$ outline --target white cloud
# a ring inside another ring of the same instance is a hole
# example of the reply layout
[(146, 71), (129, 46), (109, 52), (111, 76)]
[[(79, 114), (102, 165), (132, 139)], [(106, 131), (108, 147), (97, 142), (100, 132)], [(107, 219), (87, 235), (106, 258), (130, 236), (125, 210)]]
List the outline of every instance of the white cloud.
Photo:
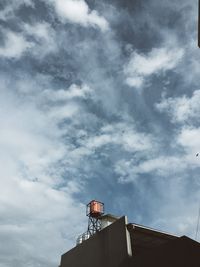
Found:
[[(158, 209), (162, 210), (165, 221), (162, 225), (158, 222), (159, 228), (166, 229), (170, 226), (174, 231), (178, 229), (184, 232), (194, 227), (193, 218), (195, 205), (181, 192), (180, 187), (187, 187), (184, 183), (186, 179), (184, 174), (190, 175), (189, 169), (191, 165), (198, 166), (199, 158), (188, 159), (190, 154), (200, 144), (196, 141), (199, 129), (186, 128), (180, 132), (176, 140), (172, 139), (178, 150), (184, 148), (183, 156), (176, 155), (168, 156), (162, 155), (161, 147), (152, 153), (155, 146), (159, 146), (158, 142), (150, 134), (143, 132), (138, 132), (134, 126), (134, 121), (129, 121), (124, 118), (124, 123), (111, 123), (112, 117), (119, 118), (124, 112), (134, 116), (134, 111), (127, 106), (127, 96), (119, 99), (119, 89), (111, 76), (105, 70), (99, 69), (99, 60), (96, 42), (90, 43), (85, 39), (83, 44), (77, 43), (76, 33), (66, 30), (57, 23), (56, 27), (58, 32), (54, 31), (47, 22), (28, 25), (21, 24), (21, 41), (31, 40), (31, 49), (25, 47), (16, 57), (30, 51), (38, 60), (42, 60), (47, 51), (55, 51), (60, 44), (65, 42), (68, 55), (77, 57), (76, 50), (81, 49), (81, 56), (75, 64), (75, 72), (79, 71), (79, 65), (88, 55), (93, 59), (90, 67), (93, 71), (93, 80), (99, 90), (94, 97), (100, 99), (95, 108), (102, 106), (98, 112), (91, 113), (92, 105), (86, 106), (93, 92), (89, 87), (73, 85), (69, 88), (56, 90), (51, 89), (55, 84), (48, 75), (32, 75), (36, 71), (35, 64), (27, 80), (26, 72), (15, 74), (24, 78), (19, 82), (9, 77), (10, 85), (6, 84), (4, 90), (0, 92), (0, 121), (1, 125), (0, 138), (0, 214), (1, 220), (0, 239), (5, 241), (5, 246), (0, 247), (0, 267), (17, 266), (40, 266), (49, 267), (58, 266), (60, 255), (74, 245), (77, 233), (81, 233), (87, 222), (83, 224), (85, 215), (83, 206), (73, 195), (77, 193), (83, 195), (84, 188), (78, 179), (84, 183), (85, 176), (100, 175), (93, 160), (103, 153), (107, 156), (112, 177), (104, 181), (112, 188), (120, 188), (120, 193), (116, 190), (115, 198), (123, 192), (124, 186), (113, 182), (116, 172), (121, 183), (134, 181), (138, 186), (138, 191), (142, 191), (141, 202), (146, 196), (149, 210), (154, 203), (155, 207), (150, 213), (156, 219), (160, 216)], [(133, 53), (128, 66), (127, 83), (137, 87), (142, 87), (148, 78), (155, 74), (174, 68), (181, 57), (178, 49), (153, 49), (149, 54)], [(101, 14), (89, 9), (86, 3), (82, 1), (71, 1), (53, 1), (60, 21), (79, 24), (85, 27), (92, 26), (104, 30), (108, 28), (108, 24)], [(116, 68), (116, 58), (121, 58), (121, 46), (110, 36), (105, 40), (107, 49), (106, 55), (112, 65), (106, 68)], [(70, 62), (65, 62), (66, 52), (58, 55), (59, 61), (49, 66), (49, 60), (41, 61), (39, 65), (46, 70), (51, 67), (55, 69), (59, 64), (56, 75), (60, 70), (60, 60), (64, 66), (63, 74)], [(177, 117), (179, 121), (185, 121), (194, 116), (188, 104), (181, 102)], [(176, 206), (179, 199), (182, 203), (185, 198), (188, 202), (189, 210), (183, 205), (181, 211)], [(171, 180), (177, 180), (177, 176), (183, 178), (181, 186), (173, 183), (168, 187)], [(130, 204), (130, 196), (127, 192), (127, 206), (120, 202), (122, 210)], [(143, 210), (133, 216), (145, 218), (145, 211)], [(109, 118), (110, 125), (105, 117), (101, 116), (101, 108)], [(4, 13), (4, 18), (10, 17), (13, 11)], [(151, 200), (148, 194), (150, 191), (157, 199)], [(190, 135), (194, 139), (192, 143), (188, 141)], [(98, 164), (102, 166), (104, 162), (98, 159)], [(178, 209), (183, 216), (177, 216)], [(196, 194), (193, 187), (191, 195)], [(150, 223), (148, 215), (145, 222)], [(81, 169), (87, 169), (86, 175)], [(169, 108), (173, 111), (172, 102)], [(139, 65), (133, 65), (134, 60)], [(122, 162), (117, 160), (125, 158)], [(165, 207), (162, 202), (167, 202)], [(88, 75), (84, 79), (90, 79)], [(142, 179), (140, 184), (138, 177)], [(12, 1), (17, 3), (23, 1)]]
[(72, 117), (79, 112), (79, 107), (75, 104), (69, 103), (71, 104), (67, 104), (69, 105), (59, 107), (57, 106), (53, 108), (52, 107), (49, 113), (50, 118), (55, 120), (56, 121), (62, 121), (64, 119), (70, 118)]
[(185, 165), (188, 169), (200, 167), (200, 163), (199, 158), (194, 155), (199, 152), (200, 148), (200, 140), (199, 142), (200, 128), (198, 127), (199, 123), (199, 115), (200, 109), (199, 105), (200, 101), (200, 90), (195, 90), (190, 98), (185, 95), (174, 98), (164, 98), (161, 102), (156, 104), (155, 106), (158, 111), (162, 113), (166, 113), (169, 117), (171, 122), (175, 124), (179, 123), (178, 125), (179, 127), (176, 132), (176, 135), (174, 139), (174, 146), (182, 150), (182, 155), (178, 157)]
[(76, 102), (77, 99), (85, 99), (85, 98), (90, 96), (92, 92), (92, 89), (87, 86), (88, 85), (79, 86), (75, 84), (72, 84), (69, 88), (56, 90), (45, 89), (40, 95), (41, 100), (43, 103), (47, 101), (50, 101), (55, 104), (51, 106), (48, 109), (49, 113), (48, 115), (50, 119), (56, 121), (56, 122), (61, 121), (64, 119), (68, 119), (73, 117), (75, 119), (76, 116), (80, 117), (79, 113), (81, 113), (80, 106)]
[(60, 89), (56, 91), (54, 90), (43, 90), (45, 91), (43, 93), (45, 98), (46, 96), (49, 100), (54, 101), (63, 101), (70, 100), (74, 98), (86, 98), (90, 96), (93, 90), (86, 85), (79, 86), (75, 84), (72, 84), (68, 89), (64, 90), (65, 89)]
[(187, 162), (185, 157), (183, 156), (158, 156), (158, 157), (146, 159), (138, 163), (134, 158), (131, 160), (121, 160), (116, 163), (115, 167), (115, 171), (119, 176), (119, 182), (123, 183), (132, 182), (136, 182), (140, 175), (148, 174), (149, 175), (153, 174), (156, 177), (164, 177), (175, 176), (179, 173), (180, 173), (188, 167)]
[[(18, 59), (26, 53), (32, 54), (31, 56), (39, 58), (40, 60), (49, 53), (54, 53), (57, 51), (56, 36), (54, 31), (49, 24), (44, 22), (45, 23), (29, 24), (21, 24), (21, 32), (15, 32), (8, 30), (7, 31), (3, 30), (3, 36), (4, 42), (2, 46), (0, 46), (0, 57)], [(27, 41), (31, 38), (31, 41)]]
[(144, 84), (145, 80), (146, 79), (152, 75), (158, 74), (160, 72), (170, 70), (176, 67), (183, 55), (183, 49), (173, 48), (169, 47), (171, 48), (154, 48), (147, 54), (140, 54), (136, 52), (133, 52), (130, 60), (124, 69), (124, 72), (126, 76), (126, 80), (127, 84), (134, 87), (139, 88)]
[[(29, 24), (21, 23), (20, 26), (21, 32), (16, 32), (9, 30), (2, 30), (2, 34), (4, 41), (0, 49), (0, 57), (8, 58), (12, 58), (19, 59), (24, 53), (29, 52), (31, 55), (41, 59), (49, 53), (57, 52), (56, 34), (50, 24), (44, 22), (42, 23)], [(27, 41), (30, 40), (32, 41)]]
[[(51, 106), (46, 99), (45, 106), (50, 105), (49, 109), (45, 109), (40, 108), (40, 102), (43, 97), (38, 87), (40, 86), (40, 78), (34, 78), (34, 84), (26, 82), (25, 79), (19, 83), (14, 84), (11, 92), (8, 81), (1, 79), (0, 92), (0, 122), (1, 126), (0, 137), (0, 171), (1, 175), (0, 180), (0, 215), (1, 219), (0, 240), (6, 240), (6, 248), (1, 245), (0, 252), (1, 262), (2, 266), (13, 266), (13, 262), (20, 266), (49, 266), (58, 266), (61, 254), (75, 244), (76, 236), (83, 231), (83, 223), (85, 216), (85, 208), (79, 201), (75, 201), (73, 194), (79, 192), (82, 188), (80, 183), (73, 176), (63, 179), (63, 174), (69, 165), (62, 166), (65, 158), (70, 159), (71, 148), (63, 141), (63, 131), (59, 128), (58, 123), (63, 120), (64, 115), (52, 119), (51, 114)], [(25, 87), (30, 86), (37, 88), (37, 94), (34, 96), (31, 88), (26, 90), (26, 94), (31, 94), (31, 98), (23, 94), (23, 98), (14, 88), (23, 83)], [(9, 255), (12, 249), (12, 258), (11, 261)], [(53, 242), (48, 242), (50, 237)], [(76, 168), (75, 161), (73, 167)]]
[(94, 153), (96, 149), (101, 148), (108, 145), (113, 145), (117, 146), (127, 152), (145, 151), (151, 148), (151, 139), (150, 135), (138, 132), (132, 127), (127, 123), (118, 123), (114, 124), (108, 125), (103, 126), (99, 132), (99, 134), (94, 136), (87, 136), (87, 135), (80, 140), (80, 144), (86, 149), (84, 150), (88, 155), (88, 151), (90, 151), (90, 153)]
[(89, 26), (98, 27), (103, 31), (107, 30), (108, 28), (108, 23), (105, 18), (99, 15), (97, 11), (93, 10), (91, 11), (88, 6), (86, 2), (83, 0), (51, 0), (51, 2), (53, 2), (56, 11), (62, 21), (66, 21), (65, 20), (85, 26)]
[(161, 112), (165, 112), (169, 115), (172, 122), (175, 123), (179, 122), (180, 123), (193, 123), (198, 120), (199, 122), (199, 117), (200, 107), (199, 102), (200, 104), (200, 90), (196, 90), (195, 92), (194, 90), (192, 97), (188, 97), (184, 95), (180, 97), (163, 99), (160, 103), (158, 103), (155, 105), (157, 109)]
[(119, 182), (121, 183), (134, 182), (137, 180), (138, 176), (137, 172), (135, 172), (135, 170), (133, 166), (131, 161), (127, 160), (119, 160), (115, 165), (114, 169), (115, 173), (119, 176), (118, 181)]
[(140, 164), (139, 165), (137, 169), (136, 167), (136, 172), (141, 173), (145, 173), (149, 174), (151, 173), (155, 173), (157, 177), (175, 177), (180, 174), (185, 170), (189, 168), (190, 166), (186, 155), (183, 153), (182, 155), (164, 156), (159, 156), (155, 158), (146, 160)]
[(128, 77), (127, 77), (126, 81), (128, 85), (132, 87), (139, 88), (143, 85), (144, 81), (144, 78), (142, 76), (138, 76), (132, 77), (134, 76), (130, 76)]
[(11, 31), (7, 31), (4, 35), (5, 41), (4, 45), (0, 47), (0, 57), (11, 58), (20, 58), (23, 54), (24, 53), (31, 48), (33, 44), (32, 43), (27, 41), (23, 36), (17, 33)]
[(43, 23), (29, 24), (24, 24), (24, 30), (25, 30), (27, 34), (34, 36), (40, 40), (41, 39), (49, 40), (49, 36), (51, 35), (52, 29), (50, 25), (48, 23), (44, 22)]
[(57, 45), (56, 38), (56, 34), (55, 32), (49, 23), (43, 22), (42, 23), (28, 24), (22, 24), (21, 29), (22, 27), (22, 34), (27, 38), (31, 37), (35, 39), (34, 40), (33, 46), (31, 52), (32, 55), (37, 57), (41, 59), (43, 57), (50, 53), (56, 52), (58, 47)]
[[(115, 171), (119, 178), (118, 179), (120, 183), (134, 182), (138, 182), (138, 178), (144, 175), (153, 175), (156, 177), (162, 178), (161, 177), (170, 179), (171, 176), (176, 181), (177, 177), (185, 175), (184, 173), (187, 173), (200, 167), (200, 162), (199, 157), (196, 157), (196, 153), (200, 153), (200, 128), (190, 127), (182, 127), (180, 131), (178, 131), (176, 136), (174, 137), (173, 142), (174, 142), (173, 147), (176, 148), (179, 153), (174, 154), (170, 156), (163, 154), (162, 156), (159, 145), (157, 148), (152, 146), (154, 142), (152, 138), (149, 141), (152, 145), (148, 147), (147, 146), (145, 151), (144, 149), (142, 159), (140, 159), (140, 154), (134, 156), (130, 159), (126, 160), (120, 160), (116, 162), (114, 167)], [(159, 151), (156, 150), (159, 149)]]
[[(198, 157), (195, 157), (196, 153), (199, 152), (200, 152), (200, 137), (199, 139), (200, 132), (200, 128), (190, 127), (183, 127), (177, 137), (177, 141), (185, 150), (187, 154), (190, 158), (190, 161), (194, 163), (194, 164), (198, 164), (200, 162)], [(189, 158), (188, 159), (189, 161)]]
[[(48, 3), (52, 3), (55, 8), (56, 12), (59, 17), (61, 21), (65, 22), (66, 21), (70, 21), (68, 22), (79, 24), (85, 27), (91, 26), (93, 27), (97, 27), (104, 31), (108, 30), (109, 26), (109, 25), (108, 21), (95, 10), (90, 10), (87, 3), (83, 0), (48, 0), (43, 2)], [(6, 20), (15, 16), (15, 11), (22, 7), (24, 5), (34, 8), (34, 1), (30, 0), (19, 0), (17, 1), (13, 0), (9, 0), (7, 4), (0, 12), (0, 19), (6, 21)]]

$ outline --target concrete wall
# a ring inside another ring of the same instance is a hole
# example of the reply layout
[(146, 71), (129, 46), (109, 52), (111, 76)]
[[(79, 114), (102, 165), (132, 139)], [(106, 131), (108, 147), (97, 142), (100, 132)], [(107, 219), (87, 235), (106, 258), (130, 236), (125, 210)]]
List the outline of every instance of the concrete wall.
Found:
[(180, 237), (182, 238), (175, 239), (157, 247), (153, 248), (148, 251), (133, 258), (129, 260), (129, 264), (123, 265), (123, 267), (180, 267), (200, 267), (200, 244), (192, 240), (187, 237)]
[(63, 255), (62, 254), (61, 261), (61, 267), (118, 267), (125, 260), (131, 255), (131, 249), (129, 237), (129, 234), (126, 228), (127, 221), (127, 217), (122, 217), (111, 225), (107, 227), (79, 245)]
[(171, 240), (174, 240), (178, 238), (178, 237), (164, 233), (149, 229), (134, 225), (135, 224), (128, 224), (127, 227), (129, 231), (130, 235), (131, 244), (133, 252), (133, 256), (135, 256), (142, 253), (142, 254), (152, 248), (157, 247), (166, 243)]

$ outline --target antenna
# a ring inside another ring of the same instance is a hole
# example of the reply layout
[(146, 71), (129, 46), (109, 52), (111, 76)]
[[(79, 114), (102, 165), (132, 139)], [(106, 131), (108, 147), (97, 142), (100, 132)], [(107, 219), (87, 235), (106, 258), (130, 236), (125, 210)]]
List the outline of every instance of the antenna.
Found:
[(200, 206), (199, 204), (199, 209), (197, 222), (197, 226), (196, 231), (195, 240), (197, 241), (198, 234), (199, 230), (200, 218)]

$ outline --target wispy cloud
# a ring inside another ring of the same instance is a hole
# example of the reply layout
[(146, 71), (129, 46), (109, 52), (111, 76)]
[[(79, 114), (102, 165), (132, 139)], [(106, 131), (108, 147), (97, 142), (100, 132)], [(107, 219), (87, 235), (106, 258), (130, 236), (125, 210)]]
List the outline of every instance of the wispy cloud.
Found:
[(43, 23), (30, 24), (26, 23), (19, 23), (20, 31), (17, 32), (9, 30), (6, 31), (2, 29), (2, 36), (4, 40), (3, 44), (0, 47), (0, 56), (4, 58), (18, 59), (28, 53), (33, 57), (41, 59), (46, 56), (50, 53), (54, 53), (57, 51), (56, 36), (55, 32), (51, 26), (47, 23), (43, 22)]
[(56, 41), (56, 34), (53, 28), (49, 23), (45, 22), (40, 22), (42, 23), (35, 23), (31, 24), (25, 23), (20, 24), (21, 32), (22, 30), (21, 35), (25, 37), (24, 38), (28, 39), (32, 38), (32, 50), (28, 52), (30, 52), (31, 56), (36, 57), (41, 59), (51, 53), (56, 53), (58, 48)]
[(165, 113), (169, 115), (170, 120), (174, 123), (183, 123), (192, 124), (199, 121), (199, 117), (200, 107), (199, 105), (200, 101), (200, 90), (195, 90), (193, 93), (192, 97), (188, 97), (184, 95), (180, 97), (172, 98), (163, 98), (161, 102), (155, 105), (157, 109), (158, 110)]
[[(0, 2), (1, 35), (0, 48), (0, 175), (0, 216), (2, 220), (0, 231), (0, 238), (4, 244), (0, 249), (0, 267), (22, 266), (58, 266), (61, 254), (73, 246), (77, 235), (85, 231), (87, 222), (84, 205), (90, 198), (98, 198), (106, 203), (106, 211), (129, 215), (129, 220), (177, 233), (192, 235), (196, 217), (199, 194), (199, 157), (195, 156), (200, 145), (198, 140), (199, 130), (199, 75), (198, 50), (195, 46), (195, 26), (194, 15), (197, 9), (196, 4), (185, 0), (180, 4), (179, 0), (171, 2), (154, 0), (139, 4), (135, 2), (134, 7), (132, 1), (115, 1), (51, 0), (47, 1), (41, 0), (27, 1), (20, 0)], [(145, 87), (149, 90), (132, 90), (132, 86), (141, 89)], [(50, 232), (52, 242), (48, 242)]]
[[(199, 161), (198, 158), (195, 158), (194, 155), (196, 155), (197, 151), (198, 153), (200, 149), (200, 139), (199, 141), (200, 128), (198, 127), (183, 127), (179, 135), (178, 136), (178, 141), (182, 146), (185, 149), (186, 153), (190, 155), (193, 160), (192, 162), (198, 164)], [(193, 155), (193, 158), (192, 156)]]
[(64, 89), (56, 90), (58, 91), (52, 90), (48, 90), (48, 89), (43, 91), (44, 97), (47, 97), (49, 100), (54, 101), (63, 101), (61, 102), (75, 98), (89, 98), (92, 92), (92, 89), (85, 85), (81, 86), (75, 85), (77, 84), (72, 84), (70, 87), (65, 90)]
[(66, 0), (68, 1), (62, 0), (51, 0), (59, 17), (63, 22), (68, 21), (72, 23), (76, 23), (86, 27), (88, 26), (97, 27), (104, 31), (108, 29), (109, 25), (107, 21), (104, 17), (99, 15), (97, 11), (93, 10), (90, 10), (90, 9), (87, 4), (84, 0)]
[(1, 46), (0, 47), (0, 57), (10, 58), (14, 58), (18, 59), (19, 58), (27, 51), (31, 48), (33, 44), (25, 39), (23, 36), (17, 33), (11, 31), (7, 31), (4, 35), (5, 43)]
[[(119, 176), (119, 180), (121, 183), (125, 183), (134, 182), (139, 183), (138, 179), (140, 179), (142, 175), (146, 175), (145, 174), (149, 175), (153, 174), (156, 177), (168, 177), (176, 175), (183, 172), (186, 168), (188, 168), (186, 159), (183, 157), (177, 155), (177, 157), (173, 156), (161, 156), (153, 158), (146, 159), (141, 162), (138, 162), (134, 160), (135, 159), (129, 161), (123, 160), (120, 161), (116, 163), (115, 170), (116, 172)], [(170, 165), (170, 170), (169, 168)]]
[(181, 58), (183, 55), (183, 51), (182, 49), (174, 48), (153, 48), (150, 52), (146, 54), (142, 54), (135, 52), (132, 53), (130, 60), (126, 66), (125, 67), (124, 72), (126, 76), (126, 81), (129, 86), (134, 86), (132, 87), (140, 88), (144, 85), (146, 80), (153, 75), (157, 75), (161, 72), (163, 72), (174, 69), (179, 62)]
[[(2, 163), (0, 168), (1, 174), (1, 178), (0, 182), (3, 189), (0, 199), (1, 204), (1, 216), (3, 216), (2, 224), (0, 233), (1, 237), (12, 234), (8, 240), (7, 246), (13, 246), (13, 259), (19, 262), (19, 254), (24, 256), (24, 260), (20, 264), (22, 267), (25, 262), (29, 262), (30, 266), (34, 266), (35, 262), (45, 262), (45, 253), (49, 253), (50, 250), (57, 251), (44, 265), (54, 266), (58, 261), (59, 255), (70, 239), (74, 241), (76, 237), (73, 233), (81, 231), (81, 225), (73, 227), (67, 218), (76, 221), (80, 219), (80, 214), (84, 215), (84, 209), (79, 201), (74, 206), (73, 194), (81, 190), (80, 184), (76, 184), (75, 180), (70, 182), (70, 176), (67, 182), (62, 179), (64, 170), (62, 163), (68, 152), (68, 146), (65, 146), (62, 136), (63, 132), (59, 129), (58, 124), (62, 119), (70, 116), (57, 116), (52, 121), (51, 114), (51, 109), (45, 111), (37, 107), (36, 103), (38, 103), (40, 97), (38, 95), (36, 102), (29, 103), (21, 99), (19, 94), (7, 90), (8, 83), (1, 79), (0, 120), (1, 125), (0, 142), (1, 151), (0, 158)], [(7, 259), (8, 253), (1, 248), (0, 251), (2, 264), (8, 264)], [(50, 231), (55, 242), (50, 245), (45, 244)], [(47, 249), (40, 254), (40, 249), (36, 245), (38, 242)], [(36, 240), (25, 246), (29, 239)], [(35, 84), (39, 85), (39, 78)], [(64, 229), (68, 229), (67, 233)]]

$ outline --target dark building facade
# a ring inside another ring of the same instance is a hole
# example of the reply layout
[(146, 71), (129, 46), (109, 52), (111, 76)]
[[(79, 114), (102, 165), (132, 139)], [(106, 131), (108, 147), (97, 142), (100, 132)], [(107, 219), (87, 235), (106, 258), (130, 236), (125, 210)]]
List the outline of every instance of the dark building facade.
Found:
[(200, 244), (197, 242), (185, 236), (181, 237), (176, 236), (161, 232), (135, 224), (127, 224), (127, 217), (122, 217), (110, 225), (106, 227), (66, 253), (62, 255), (61, 260), (60, 267), (176, 267), (200, 267)]

